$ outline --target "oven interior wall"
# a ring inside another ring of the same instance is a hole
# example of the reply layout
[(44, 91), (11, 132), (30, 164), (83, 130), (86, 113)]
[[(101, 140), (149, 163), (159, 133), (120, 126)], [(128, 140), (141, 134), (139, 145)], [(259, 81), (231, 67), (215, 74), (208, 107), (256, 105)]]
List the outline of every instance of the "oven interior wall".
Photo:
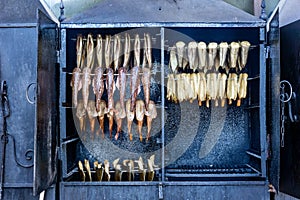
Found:
[[(62, 69), (62, 73), (65, 78), (65, 87), (61, 88), (61, 94), (64, 98), (63, 107), (66, 117), (61, 121), (66, 123), (61, 125), (63, 133), (62, 141), (67, 143), (66, 153), (67, 173), (72, 173), (77, 167), (78, 160), (88, 159), (92, 164), (95, 160), (103, 161), (106, 155), (99, 153), (103, 147), (99, 147), (95, 142), (82, 142), (76, 127), (78, 121), (72, 109), (72, 88), (70, 87), (71, 73), (76, 64), (76, 38), (79, 33), (86, 37), (90, 32), (95, 36), (100, 33), (104, 39), (107, 34), (113, 35), (119, 33), (122, 37), (124, 31), (130, 32), (132, 40), (135, 33), (139, 33), (141, 38), (145, 32), (149, 32), (151, 36), (155, 39), (153, 43), (153, 60), (158, 66), (153, 76), (151, 99), (155, 101), (158, 111), (157, 123), (153, 124), (154, 133), (150, 142), (140, 142), (137, 138), (133, 141), (129, 141), (127, 137), (127, 129), (123, 127), (123, 134), (119, 140), (111, 140), (110, 145), (127, 150), (135, 155), (139, 153), (151, 153), (161, 148), (161, 140), (162, 128), (164, 131), (165, 153), (165, 167), (170, 168), (194, 167), (207, 168), (237, 168), (249, 165), (260, 172), (261, 165), (259, 156), (261, 151), (259, 106), (260, 68), (259, 29), (247, 27), (215, 28), (186, 28), (165, 27), (164, 32), (164, 44), (162, 49), (161, 41), (160, 28), (149, 28), (135, 29), (131, 28), (71, 29), (66, 29), (66, 66)], [(223, 108), (212, 105), (208, 108), (204, 105), (199, 107), (197, 102), (190, 103), (186, 102), (176, 104), (166, 100), (166, 96), (161, 97), (161, 50), (164, 51), (164, 90), (166, 90), (169, 60), (169, 53), (168, 48), (180, 40), (187, 43), (193, 40), (198, 42), (203, 41), (208, 44), (210, 42), (239, 42), (247, 39), (251, 44), (247, 64), (244, 72), (249, 74), (247, 98), (243, 100), (241, 106), (237, 107), (235, 102), (231, 105), (227, 105)], [(165, 105), (163, 112), (165, 121), (161, 123), (161, 105), (163, 100)], [(105, 128), (105, 139), (109, 141), (108, 124), (106, 119)], [(102, 99), (107, 100), (107, 95), (105, 91)], [(90, 91), (90, 99), (94, 98), (92, 91)], [(137, 97), (143, 99), (143, 92)], [(142, 130), (147, 130), (145, 122)], [(118, 156), (117, 152), (111, 152), (111, 154)], [(131, 88), (129, 82), (127, 82), (127, 88)], [(117, 127), (114, 126), (114, 134)], [(92, 150), (96, 155), (88, 151)], [(157, 162), (161, 162), (159, 157)]]

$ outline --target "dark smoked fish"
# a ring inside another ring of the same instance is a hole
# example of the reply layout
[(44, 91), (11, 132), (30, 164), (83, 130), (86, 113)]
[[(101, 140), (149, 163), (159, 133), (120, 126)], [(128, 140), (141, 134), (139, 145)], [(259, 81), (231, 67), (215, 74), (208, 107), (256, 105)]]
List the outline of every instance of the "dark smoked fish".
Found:
[(72, 77), (71, 84), (70, 84), (72, 88), (72, 95), (73, 105), (76, 109), (77, 106), (78, 100), (78, 93), (81, 89), (82, 88), (82, 84), (80, 76), (81, 70), (81, 69), (77, 67), (73, 69)]
[(131, 85), (131, 99), (130, 110), (132, 113), (135, 107), (136, 99), (136, 98), (139, 92), (140, 81), (139, 76), (139, 67), (137, 66), (133, 68), (132, 68)]
[(144, 94), (145, 104), (146, 111), (148, 111), (150, 98), (150, 86), (151, 76), (151, 72), (149, 68), (143, 68), (142, 81)]
[(101, 67), (97, 67), (95, 70), (95, 76), (93, 80), (92, 87), (93, 85), (93, 91), (96, 96), (96, 109), (98, 113), (100, 109), (101, 96), (102, 97), (104, 90), (104, 82), (103, 75), (104, 69)]
[(125, 100), (126, 84), (126, 79), (127, 81), (126, 73), (127, 71), (125, 67), (120, 67), (118, 71), (119, 71), (118, 75), (117, 84), (116, 83), (118, 90), (119, 88), (120, 94), (120, 101), (121, 113), (119, 113), (119, 117), (122, 119), (126, 117), (125, 104)]
[(110, 139), (112, 136), (113, 123), (114, 105), (114, 101), (113, 96), (115, 89), (114, 77), (114, 73), (112, 68), (108, 68), (107, 71), (107, 78), (106, 82), (107, 86), (108, 100), (108, 116), (107, 114), (109, 121), (109, 125)]
[(83, 70), (82, 74), (82, 78), (81, 83), (82, 81), (82, 94), (83, 98), (84, 108), (87, 109), (88, 100), (89, 94), (89, 86), (91, 83), (90, 75), (91, 73), (91, 68), (85, 67)]

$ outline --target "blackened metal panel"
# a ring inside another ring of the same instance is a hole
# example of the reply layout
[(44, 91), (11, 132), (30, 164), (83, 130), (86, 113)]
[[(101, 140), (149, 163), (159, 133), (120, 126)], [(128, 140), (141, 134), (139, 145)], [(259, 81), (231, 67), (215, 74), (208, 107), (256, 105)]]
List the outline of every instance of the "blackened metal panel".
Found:
[(39, 0), (11, 0), (7, 1), (3, 0), (1, 1), (0, 12), (0, 24), (5, 23), (36, 23), (36, 9), (38, 8), (44, 11), (45, 11)]
[(64, 182), (66, 183), (61, 183), (60, 192), (60, 200), (77, 199), (111, 199), (109, 200), (117, 199), (115, 200), (124, 199), (136, 199), (151, 200), (158, 199), (158, 183), (152, 182), (110, 182), (68, 182), (70, 183)]
[(271, 123), (268, 123), (268, 136), (270, 143), (269, 151), (270, 161), (270, 170), (269, 177), (270, 183), (274, 185), (276, 189), (278, 189), (279, 179), (279, 167), (280, 145), (280, 113), (280, 79), (280, 74), (279, 51), (279, 33), (278, 10), (272, 20), (270, 24), (269, 30), (267, 33), (267, 42), (269, 50), (269, 55), (267, 59), (267, 69), (269, 76), (268, 109), (268, 119)]
[[(34, 101), (34, 84), (30, 86), (29, 85), (36, 82), (36, 72), (35, 72), (37, 63), (36, 59), (37, 55), (36, 51), (37, 47), (36, 27), (29, 27), (25, 28), (21, 27), (16, 27), (12, 28), (0, 28), (0, 80), (6, 80), (8, 87), (8, 99), (9, 99), (11, 115), (7, 119), (7, 131), (10, 136), (6, 148), (5, 172), (4, 183), (20, 183), (24, 184), (28, 183), (32, 186), (33, 172), (33, 145), (35, 106), (27, 101), (26, 98), (27, 97)], [(18, 165), (14, 157), (14, 153), (16, 153), (16, 158), (19, 163)], [(0, 120), (0, 127), (2, 127), (2, 117)], [(13, 141), (15, 141), (15, 147), (13, 142)]]
[(184, 183), (174, 182), (167, 183), (164, 187), (163, 193), (164, 199), (168, 200), (195, 199), (199, 200), (216, 199), (232, 200), (249, 199), (257, 199), (266, 200), (270, 198), (267, 192), (267, 184), (264, 182), (253, 182), (249, 181), (239, 182), (231, 181), (230, 183), (228, 182), (218, 181), (220, 182), (188, 182)]
[(34, 177), (34, 193), (35, 195), (48, 188), (55, 180), (57, 171), (56, 172), (57, 156), (57, 143), (58, 125), (57, 121), (58, 117), (57, 80), (58, 80), (56, 70), (58, 68), (56, 62), (56, 25), (50, 20), (40, 11), (38, 11), (38, 21), (39, 25), (38, 30), (38, 57), (37, 80), (37, 92), (36, 115), (36, 126), (34, 142), (35, 142), (34, 149), (35, 154)]
[(126, 24), (139, 22), (148, 23), (157, 22), (162, 23), (167, 22), (190, 23), (196, 22), (219, 23), (237, 23), (235, 24), (244, 23), (261, 23), (262, 20), (220, 0), (195, 0), (173, 1), (158, 0), (154, 1), (150, 1), (140, 0), (136, 1), (124, 0), (121, 2), (117, 0), (103, 0), (92, 8), (73, 17), (64, 21), (64, 23), (90, 24), (101, 23), (105, 24), (122, 23)]
[[(295, 197), (300, 198), (300, 133), (300, 121), (291, 122), (288, 112), (289, 112), (289, 107), (287, 102), (285, 106), (286, 113), (285, 114), (287, 117), (285, 125), (285, 134), (284, 141), (285, 145), (280, 150), (280, 191), (286, 193)], [(280, 39), (281, 51), (280, 55), (281, 65), (281, 80), (286, 80), (290, 82), (292, 86), (293, 90), (296, 94), (296, 100), (292, 99), (290, 103), (291, 107), (291, 113), (298, 115), (298, 119), (300, 115), (300, 45), (300, 20), (297, 21), (285, 26), (280, 28)]]

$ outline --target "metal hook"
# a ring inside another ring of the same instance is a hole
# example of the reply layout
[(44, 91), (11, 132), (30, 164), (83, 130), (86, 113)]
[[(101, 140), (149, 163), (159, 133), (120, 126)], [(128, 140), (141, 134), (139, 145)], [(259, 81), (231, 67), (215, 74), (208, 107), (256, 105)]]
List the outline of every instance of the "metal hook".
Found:
[(290, 90), (290, 92), (287, 99), (285, 101), (286, 94), (285, 92), (281, 94), (280, 95), (280, 101), (284, 103), (289, 102), (291, 100), (293, 91), (292, 85), (286, 80), (282, 80), (280, 83), (280, 88), (283, 89), (285, 88), (285, 83), (289, 86)]
[[(32, 83), (28, 85), (26, 89), (26, 97), (27, 101), (31, 104), (35, 104), (35, 103), (36, 100), (34, 95), (33, 100), (29, 97), (29, 92), (30, 88), (34, 85), (36, 85), (36, 83)], [(35, 92), (36, 88), (36, 87), (34, 87), (33, 89)]]

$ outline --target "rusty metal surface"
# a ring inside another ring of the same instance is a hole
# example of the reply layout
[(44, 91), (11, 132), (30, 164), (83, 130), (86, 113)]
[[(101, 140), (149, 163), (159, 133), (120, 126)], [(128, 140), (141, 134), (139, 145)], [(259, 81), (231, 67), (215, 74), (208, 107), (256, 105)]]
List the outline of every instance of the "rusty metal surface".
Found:
[(70, 18), (65, 20), (63, 23), (80, 23), (84, 24), (91, 23), (93, 24), (98, 23), (132, 23), (141, 22), (145, 23), (154, 22), (165, 23), (165, 22), (188, 23), (200, 22), (217, 23), (259, 23), (263, 21), (237, 8), (219, 0), (189, 0), (175, 1), (167, 0), (145, 1), (141, 0), (135, 1), (125, 0), (121, 2), (117, 0), (104, 0), (92, 8)]
[(43, 13), (39, 12), (39, 18), (38, 53), (37, 81), (36, 125), (34, 141), (34, 161), (35, 159), (34, 168), (34, 193), (35, 195), (49, 187), (55, 181), (57, 170), (57, 137), (58, 129), (57, 124), (58, 112), (57, 101), (58, 103), (56, 86), (57, 80), (57, 76), (56, 69), (58, 68), (56, 64), (56, 30), (43, 25), (53, 24)]

